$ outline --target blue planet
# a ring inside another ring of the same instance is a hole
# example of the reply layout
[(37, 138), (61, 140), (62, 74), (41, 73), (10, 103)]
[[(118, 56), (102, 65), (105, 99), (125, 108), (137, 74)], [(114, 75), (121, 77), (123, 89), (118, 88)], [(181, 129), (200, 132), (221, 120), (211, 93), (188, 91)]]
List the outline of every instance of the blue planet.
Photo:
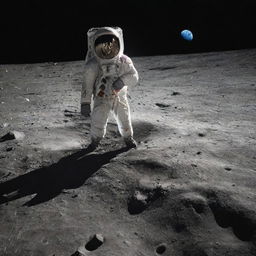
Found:
[(192, 41), (193, 39), (193, 35), (191, 31), (189, 30), (183, 30), (181, 33), (182, 38), (188, 41)]

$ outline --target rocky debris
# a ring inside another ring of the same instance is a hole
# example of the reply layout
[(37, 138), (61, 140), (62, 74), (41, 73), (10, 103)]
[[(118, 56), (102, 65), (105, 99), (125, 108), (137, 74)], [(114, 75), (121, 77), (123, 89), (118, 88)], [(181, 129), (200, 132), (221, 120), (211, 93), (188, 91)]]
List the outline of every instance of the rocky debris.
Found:
[(9, 126), (9, 123), (3, 123), (2, 127), (3, 125), (3, 128), (5, 128)]
[(128, 209), (129, 213), (135, 215), (133, 214), (138, 214), (144, 211), (147, 207), (148, 196), (144, 194), (143, 194), (139, 191), (135, 191), (135, 193), (129, 198), (128, 203)]
[(161, 108), (171, 107), (170, 106), (170, 104), (160, 103), (155, 103), (155, 105)]
[(86, 254), (79, 252), (81, 251), (77, 251), (70, 256), (85, 256)]
[(164, 66), (162, 67), (157, 67), (149, 68), (149, 70), (163, 71), (177, 68), (177, 66)]
[(179, 92), (174, 91), (171, 95), (174, 96), (181, 95), (181, 93)]
[(155, 201), (159, 198), (163, 197), (165, 194), (165, 192), (163, 188), (159, 186), (152, 190), (147, 189), (142, 191), (136, 190), (133, 194), (128, 200), (128, 212), (132, 215), (139, 214), (143, 212), (146, 208), (148, 208), (151, 203)]
[(15, 139), (15, 137), (13, 133), (11, 132), (10, 132), (6, 134), (0, 138), (0, 142), (5, 142), (3, 141), (11, 140)]
[(73, 117), (74, 115), (70, 113), (64, 113), (65, 117)]
[(99, 247), (104, 243), (104, 238), (102, 234), (95, 234), (95, 235), (91, 237), (90, 241), (85, 245), (86, 250), (90, 251), (94, 251), (95, 250)]
[(0, 138), (0, 142), (3, 142), (9, 140), (13, 140), (15, 139), (20, 140), (24, 139), (25, 135), (23, 132), (15, 131), (11, 131), (9, 132)]
[(97, 249), (103, 244), (105, 239), (104, 238), (102, 234), (96, 234), (92, 236), (91, 236), (89, 240), (86, 244), (85, 246), (80, 246), (76, 252), (71, 255), (72, 256), (84, 256), (88, 255), (88, 253)]

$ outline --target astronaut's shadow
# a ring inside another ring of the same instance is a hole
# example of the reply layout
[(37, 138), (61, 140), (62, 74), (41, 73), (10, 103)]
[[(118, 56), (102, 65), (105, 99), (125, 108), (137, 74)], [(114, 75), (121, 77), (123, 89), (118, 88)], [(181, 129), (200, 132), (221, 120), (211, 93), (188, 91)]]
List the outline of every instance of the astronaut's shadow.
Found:
[(111, 159), (124, 152), (128, 151), (127, 147), (104, 153), (99, 153), (87, 154), (91, 152), (88, 149), (84, 149), (69, 156), (63, 158), (56, 163), (49, 166), (34, 170), (30, 172), (0, 184), (0, 204), (6, 203), (26, 196), (36, 194), (33, 198), (23, 205), (31, 206), (46, 202), (54, 198), (60, 194), (63, 189), (73, 189), (82, 186), (88, 178), (96, 172), (104, 165), (108, 163)]

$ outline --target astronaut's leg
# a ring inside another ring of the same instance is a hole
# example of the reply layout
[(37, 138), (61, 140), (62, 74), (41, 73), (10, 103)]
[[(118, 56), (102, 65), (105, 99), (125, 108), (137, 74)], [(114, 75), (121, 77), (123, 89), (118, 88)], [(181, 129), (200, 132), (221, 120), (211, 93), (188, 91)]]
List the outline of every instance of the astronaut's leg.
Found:
[(96, 148), (98, 145), (101, 139), (105, 136), (108, 118), (111, 108), (111, 103), (108, 99), (101, 97), (95, 97), (94, 104), (91, 116), (91, 147)]
[(136, 142), (133, 138), (133, 130), (131, 122), (130, 109), (128, 101), (126, 95), (117, 98), (113, 109), (115, 117), (117, 121), (119, 131), (125, 142), (128, 147), (133, 148), (137, 147), (137, 143)]

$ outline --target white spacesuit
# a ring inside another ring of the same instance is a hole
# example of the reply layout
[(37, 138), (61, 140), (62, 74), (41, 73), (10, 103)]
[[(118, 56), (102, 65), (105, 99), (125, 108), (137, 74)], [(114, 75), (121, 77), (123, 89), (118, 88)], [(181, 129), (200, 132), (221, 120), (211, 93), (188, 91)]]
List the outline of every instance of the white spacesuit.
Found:
[(133, 138), (133, 131), (131, 121), (129, 104), (127, 98), (127, 88), (135, 85), (138, 81), (138, 74), (130, 58), (123, 54), (124, 47), (122, 30), (117, 27), (104, 27), (100, 28), (93, 28), (89, 30), (87, 34), (88, 38), (88, 49), (85, 64), (84, 82), (82, 86), (81, 101), (81, 113), (85, 116), (90, 116), (91, 109), (91, 146), (96, 149), (101, 139), (105, 136), (108, 118), (111, 111), (113, 112), (117, 122), (119, 131), (128, 147), (137, 147), (136, 141)]

